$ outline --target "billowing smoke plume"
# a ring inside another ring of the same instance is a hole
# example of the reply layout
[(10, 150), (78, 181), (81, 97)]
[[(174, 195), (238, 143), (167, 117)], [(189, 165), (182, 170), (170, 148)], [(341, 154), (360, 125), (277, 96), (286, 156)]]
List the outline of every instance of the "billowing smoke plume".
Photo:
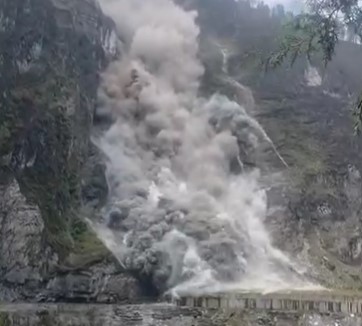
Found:
[(259, 143), (266, 140), (266, 133), (255, 120), (248, 116), (244, 108), (222, 96), (216, 95), (208, 100), (197, 97), (198, 81), (204, 70), (197, 58), (199, 30), (195, 23), (196, 12), (186, 12), (169, 0), (103, 0), (103, 10), (115, 20), (122, 45), (120, 59), (112, 63), (104, 75), (99, 95), (99, 110), (113, 116), (115, 121), (111, 127), (99, 140), (99, 145), (108, 158), (107, 174), (110, 191), (106, 225), (97, 227), (100, 236), (114, 253), (125, 268), (148, 282), (160, 292), (170, 289), (177, 291), (197, 291), (220, 290), (228, 284), (237, 284), (242, 288), (282, 285), (298, 280), (287, 257), (272, 246), (263, 224), (267, 208), (266, 194), (258, 185), (258, 170), (245, 171), (240, 156), (240, 148), (257, 148)]

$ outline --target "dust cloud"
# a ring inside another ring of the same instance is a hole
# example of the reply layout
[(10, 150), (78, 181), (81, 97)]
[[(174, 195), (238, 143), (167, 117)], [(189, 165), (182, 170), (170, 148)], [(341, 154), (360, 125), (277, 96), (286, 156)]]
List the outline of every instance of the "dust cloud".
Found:
[(114, 123), (96, 142), (107, 157), (107, 177), (110, 193), (104, 223), (94, 224), (95, 229), (126, 270), (136, 275), (159, 293), (170, 291), (175, 294), (209, 292), (228, 290), (273, 289), (302, 286), (306, 283), (298, 268), (284, 253), (273, 247), (264, 223), (267, 210), (266, 192), (260, 186), (258, 169), (244, 169), (240, 154), (241, 147), (257, 148), (261, 142), (268, 141), (266, 134), (258, 122), (248, 115), (245, 108), (223, 96), (216, 94), (208, 99), (197, 97), (199, 81), (204, 69), (198, 58), (199, 29), (195, 22), (197, 12), (187, 12), (169, 0), (104, 0), (100, 3), (105, 13), (115, 20), (118, 35), (122, 43), (119, 58), (112, 63), (103, 75), (99, 95), (98, 111), (113, 117)]

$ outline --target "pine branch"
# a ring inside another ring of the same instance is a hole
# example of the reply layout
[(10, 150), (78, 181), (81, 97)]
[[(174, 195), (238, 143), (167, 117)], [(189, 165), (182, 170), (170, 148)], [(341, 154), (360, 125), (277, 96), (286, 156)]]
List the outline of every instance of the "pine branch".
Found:
[(361, 94), (357, 101), (354, 112), (353, 113), (355, 120), (354, 126), (354, 130), (355, 134), (360, 135), (362, 130), (362, 92)]
[[(307, 55), (309, 62), (311, 54), (318, 51), (322, 52), (324, 64), (327, 65), (332, 59), (335, 53), (335, 48), (338, 41), (339, 27), (342, 22), (346, 26), (362, 39), (362, 9), (359, 0), (306, 0), (310, 9), (310, 13), (296, 16), (293, 21), (285, 26), (286, 33), (282, 39), (279, 49), (272, 54), (266, 61), (266, 69), (281, 66), (283, 62), (289, 58), (292, 65), (300, 55)], [(354, 130), (359, 135), (362, 131), (362, 92), (355, 106), (353, 112), (355, 120)]]

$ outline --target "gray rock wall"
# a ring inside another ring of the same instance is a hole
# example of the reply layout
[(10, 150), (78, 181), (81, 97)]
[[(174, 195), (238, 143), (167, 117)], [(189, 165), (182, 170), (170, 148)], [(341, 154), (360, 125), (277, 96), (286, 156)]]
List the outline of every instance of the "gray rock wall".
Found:
[(125, 274), (110, 257), (107, 250), (82, 220), (85, 206), (92, 206), (86, 214), (97, 214), (107, 195), (107, 186), (100, 154), (90, 140), (96, 103), (99, 75), (112, 57), (117, 54), (116, 39), (112, 21), (103, 15), (97, 2), (93, 0), (5, 0), (0, 2), (0, 257), (0, 300), (59, 300), (104, 302), (129, 301), (141, 295), (139, 285), (135, 279)]

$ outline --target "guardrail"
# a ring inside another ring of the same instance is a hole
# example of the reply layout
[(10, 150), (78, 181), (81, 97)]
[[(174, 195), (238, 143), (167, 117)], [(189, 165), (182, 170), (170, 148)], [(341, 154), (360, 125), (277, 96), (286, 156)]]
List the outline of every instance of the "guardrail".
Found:
[(200, 296), (187, 296), (171, 300), (172, 302), (179, 306), (197, 307), (210, 309), (214, 309), (251, 310), (249, 309), (260, 310), (291, 311), (299, 312), (304, 311), (313, 311), (321, 313), (338, 313), (362, 315), (362, 293), (346, 293), (329, 291), (319, 292), (301, 292), (279, 293), (281, 292), (264, 294), (260, 293), (236, 293)]

